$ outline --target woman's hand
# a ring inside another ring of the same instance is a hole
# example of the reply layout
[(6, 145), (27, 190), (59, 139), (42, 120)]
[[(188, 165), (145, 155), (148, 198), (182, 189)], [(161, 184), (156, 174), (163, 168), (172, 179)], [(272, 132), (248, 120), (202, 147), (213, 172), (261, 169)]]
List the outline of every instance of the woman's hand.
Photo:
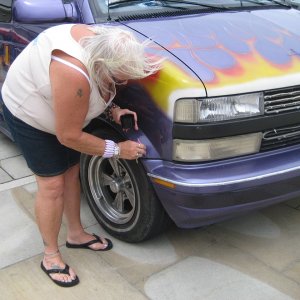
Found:
[(116, 108), (111, 108), (111, 112), (114, 122), (120, 125), (121, 125), (121, 116), (124, 115), (131, 114), (133, 115), (135, 124), (134, 127), (135, 130), (138, 130), (137, 119), (137, 114), (135, 112), (128, 109), (122, 109), (119, 107), (114, 107)]
[(120, 158), (130, 160), (137, 159), (141, 157), (146, 155), (146, 147), (145, 145), (134, 141), (128, 140), (127, 141), (118, 143), (120, 150)]

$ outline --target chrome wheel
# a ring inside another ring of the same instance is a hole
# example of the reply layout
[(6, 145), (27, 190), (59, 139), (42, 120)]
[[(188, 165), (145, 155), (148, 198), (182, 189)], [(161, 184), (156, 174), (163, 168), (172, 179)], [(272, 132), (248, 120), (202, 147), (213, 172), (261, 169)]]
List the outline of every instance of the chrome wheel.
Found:
[(136, 182), (123, 162), (114, 158), (107, 159), (97, 156), (93, 156), (89, 162), (88, 169), (88, 177), (89, 187), (96, 206), (100, 210), (104, 217), (113, 223), (121, 225), (131, 221), (137, 207), (136, 202), (136, 195), (135, 188)]
[[(82, 154), (80, 162), (80, 173), (82, 190), (85, 196), (89, 206), (96, 219), (103, 228), (114, 237), (127, 242), (139, 242), (148, 239), (164, 230), (170, 221), (156, 195), (150, 182), (142, 161), (138, 163), (134, 160), (127, 160), (121, 159), (117, 160), (113, 158), (108, 159), (97, 156), (93, 156), (86, 154)], [(104, 139), (110, 139), (116, 141), (122, 141), (118, 135), (107, 128), (100, 128), (93, 131), (93, 134)]]

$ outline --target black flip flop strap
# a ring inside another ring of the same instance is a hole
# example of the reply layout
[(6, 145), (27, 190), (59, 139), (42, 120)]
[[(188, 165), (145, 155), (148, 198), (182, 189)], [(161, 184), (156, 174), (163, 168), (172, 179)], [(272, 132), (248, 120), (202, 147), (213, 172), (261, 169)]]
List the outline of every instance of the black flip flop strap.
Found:
[(96, 243), (100, 243), (103, 244), (102, 240), (96, 235), (94, 234), (92, 235), (96, 238), (95, 239), (88, 242), (83, 245), (87, 247), (89, 246)]
[(59, 274), (63, 274), (70, 275), (69, 271), (69, 267), (66, 263), (66, 265), (64, 269), (51, 269), (47, 270), (46, 268), (46, 270), (48, 274), (54, 274), (52, 273)]

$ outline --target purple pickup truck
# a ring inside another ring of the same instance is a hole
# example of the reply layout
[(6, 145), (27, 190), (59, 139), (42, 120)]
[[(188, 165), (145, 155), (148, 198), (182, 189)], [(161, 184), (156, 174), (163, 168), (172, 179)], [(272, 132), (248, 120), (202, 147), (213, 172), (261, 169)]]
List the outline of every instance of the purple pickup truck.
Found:
[[(115, 237), (128, 242), (137, 242), (150, 238), (163, 230), (173, 221), (179, 228), (193, 228), (218, 222), (234, 216), (300, 196), (300, 11), (293, 8), (284, 1), (255, 0), (241, 1), (230, 0), (166, 1), (144, 0), (2, 0), (0, 4), (0, 89), (11, 63), (27, 44), (46, 28), (64, 23), (76, 23), (114, 25), (133, 31), (140, 40), (151, 39), (153, 43), (148, 52), (165, 58), (163, 69), (154, 76), (138, 81), (132, 81), (118, 91), (115, 101), (118, 105), (136, 111), (138, 115), (139, 131), (131, 130), (125, 131), (102, 115), (91, 122), (87, 130), (95, 135), (117, 141), (129, 139), (142, 141), (147, 147), (147, 156), (137, 161), (107, 159), (97, 156), (81, 155), (81, 181), (84, 194), (94, 215), (102, 226)], [(0, 129), (5, 135), (11, 136), (3, 120), (0, 98)]]

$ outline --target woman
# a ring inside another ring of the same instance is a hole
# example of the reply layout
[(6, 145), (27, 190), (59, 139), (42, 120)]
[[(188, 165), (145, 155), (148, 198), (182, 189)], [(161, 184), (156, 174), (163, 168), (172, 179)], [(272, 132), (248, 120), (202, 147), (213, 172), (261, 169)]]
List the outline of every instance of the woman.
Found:
[(112, 248), (111, 241), (85, 232), (80, 221), (80, 197), (79, 164), (80, 153), (103, 156), (107, 158), (116, 156), (125, 159), (135, 159), (146, 154), (145, 145), (132, 141), (116, 143), (110, 140), (104, 140), (84, 132), (83, 128), (94, 118), (110, 106), (112, 118), (120, 125), (120, 117), (125, 114), (133, 114), (135, 121), (135, 129), (138, 129), (136, 112), (110, 105), (116, 93), (115, 84), (125, 84), (129, 79), (140, 79), (152, 74), (160, 68), (160, 62), (152, 60), (145, 55), (145, 43), (139, 43), (132, 34), (117, 27), (92, 27), (80, 24), (66, 24), (47, 29), (28, 45), (16, 59), (10, 68), (2, 89), (2, 94), (5, 105), (4, 114), (15, 141), (20, 147), (29, 167), (36, 176), (38, 188), (35, 209), (36, 219), (45, 247), (41, 268), (56, 284), (66, 287), (78, 284), (79, 280), (74, 270), (64, 263), (58, 248), (58, 236), (61, 225), (63, 212), (67, 220), (67, 239), (66, 246), (72, 248), (85, 248), (97, 251), (104, 251)]

